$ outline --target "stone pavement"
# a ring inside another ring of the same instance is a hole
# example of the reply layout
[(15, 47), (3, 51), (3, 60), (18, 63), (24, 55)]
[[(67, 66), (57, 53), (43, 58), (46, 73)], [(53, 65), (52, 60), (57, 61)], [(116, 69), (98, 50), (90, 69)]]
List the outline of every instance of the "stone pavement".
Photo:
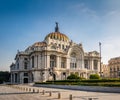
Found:
[[(28, 100), (26, 99), (31, 100), (70, 100), (70, 93), (71, 95), (72, 93), (72, 98), (71, 100), (120, 100), (120, 94), (118, 93), (108, 93), (92, 92), (82, 91), (72, 90), (58, 89), (52, 88), (38, 87), (34, 87), (26, 85), (27, 86), (23, 85), (18, 85), (10, 86), (4, 85), (6, 86), (0, 86), (0, 100)], [(94, 99), (91, 99), (92, 98)]]

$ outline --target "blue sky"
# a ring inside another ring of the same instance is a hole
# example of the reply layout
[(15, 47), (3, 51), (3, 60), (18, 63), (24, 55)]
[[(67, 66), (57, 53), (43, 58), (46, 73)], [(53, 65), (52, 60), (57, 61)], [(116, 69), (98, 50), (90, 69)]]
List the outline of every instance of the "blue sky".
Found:
[(49, 33), (54, 31), (55, 24), (56, 20), (59, 24), (60, 32), (61, 32), (65, 34), (72, 40), (77, 43), (82, 43), (83, 45), (84, 51), (87, 52), (95, 50), (99, 51), (99, 47), (98, 43), (101, 42), (102, 44), (102, 62), (107, 63), (110, 58), (120, 56), (120, 38), (120, 4), (120, 0), (0, 0), (0, 70), (9, 70), (9, 67), (12, 62), (14, 62), (14, 58), (17, 52), (17, 50), (23, 51), (29, 46), (38, 41), (43, 41), (45, 36)]

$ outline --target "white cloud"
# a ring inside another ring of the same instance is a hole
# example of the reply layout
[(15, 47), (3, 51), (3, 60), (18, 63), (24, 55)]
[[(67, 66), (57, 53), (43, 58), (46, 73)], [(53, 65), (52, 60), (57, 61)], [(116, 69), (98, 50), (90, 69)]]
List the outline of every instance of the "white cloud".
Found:
[[(82, 16), (86, 16), (85, 15), (92, 19), (92, 20), (96, 21), (98, 22), (96, 22), (99, 27), (99, 23), (100, 24), (103, 26), (97, 29), (101, 29), (96, 33), (100, 33), (100, 31), (102, 35), (98, 35), (100, 36), (102, 37), (96, 37), (98, 40), (93, 39), (93, 45), (95, 45), (93, 48), (95, 48), (96, 47), (96, 42), (98, 41), (102, 42), (102, 61), (105, 63), (107, 63), (110, 58), (116, 57), (120, 56), (120, 10), (118, 9), (110, 9), (106, 10), (105, 9), (106, 13), (104, 13), (97, 15), (98, 11), (97, 13), (94, 9), (91, 9), (88, 7), (83, 3), (81, 4), (79, 4), (72, 6), (72, 8), (75, 12), (77, 15), (81, 15), (82, 13)], [(93, 38), (92, 36), (89, 38)]]
[(113, 36), (114, 37), (105, 38), (107, 39), (103, 40), (102, 47), (102, 61), (105, 63), (107, 63), (110, 58), (116, 57), (120, 56), (119, 53), (120, 55), (120, 41), (119, 37)]
[(104, 17), (105, 22), (104, 23), (104, 28), (102, 32), (106, 35), (105, 36), (102, 40), (103, 41), (102, 48), (102, 58), (103, 56), (102, 61), (106, 63), (107, 63), (110, 58), (116, 57), (120, 56), (120, 17), (119, 19), (120, 15), (120, 12), (117, 10), (112, 10), (107, 13), (106, 14)]
[(83, 17), (85, 15), (92, 18), (98, 18), (98, 17), (95, 10), (91, 9), (83, 3), (79, 3), (79, 4), (74, 5), (70, 7), (69, 7), (75, 14), (79, 15), (84, 14)]

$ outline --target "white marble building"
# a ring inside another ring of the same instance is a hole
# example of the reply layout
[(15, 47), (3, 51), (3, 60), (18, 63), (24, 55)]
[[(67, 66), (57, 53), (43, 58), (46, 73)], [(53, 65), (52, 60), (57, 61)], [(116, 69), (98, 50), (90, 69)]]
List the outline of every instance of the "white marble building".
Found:
[(39, 81), (44, 82), (42, 81), (53, 80), (63, 80), (67, 78), (67, 76), (71, 74), (71, 73), (75, 73), (79, 75), (80, 77), (89, 78), (89, 75), (95, 73), (99, 73), (100, 67), (100, 55), (97, 51), (87, 52), (84, 51), (82, 44), (77, 44), (73, 42), (64, 34), (59, 32), (58, 22), (57, 24), (56, 22), (55, 32), (49, 33), (42, 42), (37, 42), (30, 46), (24, 51), (18, 51), (18, 52), (15, 57), (15, 63), (12, 63), (10, 67), (11, 75), (11, 82), (14, 83), (22, 84), (23, 83), (30, 83)]

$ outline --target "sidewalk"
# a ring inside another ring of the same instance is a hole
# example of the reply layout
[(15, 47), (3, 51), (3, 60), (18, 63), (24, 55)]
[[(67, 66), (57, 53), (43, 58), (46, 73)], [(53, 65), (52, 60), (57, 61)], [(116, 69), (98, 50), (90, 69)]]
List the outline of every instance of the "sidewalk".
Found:
[[(0, 100), (28, 100), (26, 99), (33, 100), (59, 100), (57, 99), (62, 100), (70, 100), (70, 96), (72, 93), (72, 100), (89, 100), (89, 98), (95, 98), (91, 100), (93, 100), (97, 99), (98, 100), (119, 100), (120, 98), (120, 94), (116, 93), (108, 93), (92, 92), (83, 91), (71, 90), (61, 89), (51, 88), (41, 87), (37, 87), (25, 85), (15, 85), (11, 86), (0, 86)], [(60, 93), (60, 98), (58, 98), (58, 94)], [(50, 92), (52, 93), (50, 97)], [(39, 93), (37, 92), (39, 89)], [(31, 89), (31, 91), (28, 90)], [(34, 93), (33, 91), (34, 88)], [(43, 93), (44, 90), (44, 95)]]

